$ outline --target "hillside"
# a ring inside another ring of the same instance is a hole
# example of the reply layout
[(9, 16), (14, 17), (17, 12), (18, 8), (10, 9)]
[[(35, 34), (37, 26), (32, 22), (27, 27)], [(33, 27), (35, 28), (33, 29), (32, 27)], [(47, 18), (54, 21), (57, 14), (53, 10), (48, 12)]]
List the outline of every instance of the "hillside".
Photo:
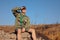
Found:
[[(31, 28), (34, 28), (36, 31), (36, 35), (39, 40), (39, 38), (42, 39), (40, 38), (47, 40), (60, 40), (60, 24), (52, 24), (46, 25), (42, 24), (44, 25), (31, 25)], [(0, 30), (2, 30), (7, 33), (11, 33), (15, 32), (14, 29), (15, 31), (15, 27), (13, 26), (0, 26)], [(1, 38), (0, 37), (0, 39), (1, 39)]]

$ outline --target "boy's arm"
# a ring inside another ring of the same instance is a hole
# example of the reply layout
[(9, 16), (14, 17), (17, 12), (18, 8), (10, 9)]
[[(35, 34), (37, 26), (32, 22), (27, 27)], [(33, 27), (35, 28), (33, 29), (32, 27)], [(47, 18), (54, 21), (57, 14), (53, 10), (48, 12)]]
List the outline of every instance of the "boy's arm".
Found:
[(16, 17), (18, 13), (17, 10), (20, 10), (20, 7), (15, 7), (17, 8), (13, 8), (12, 11), (14, 16)]
[(30, 28), (30, 19), (28, 17), (27, 19), (25, 27), (25, 29), (27, 32)]
[(29, 28), (30, 26), (30, 20), (27, 16), (25, 19), (25, 23), (23, 23), (27, 26), (24, 27)]

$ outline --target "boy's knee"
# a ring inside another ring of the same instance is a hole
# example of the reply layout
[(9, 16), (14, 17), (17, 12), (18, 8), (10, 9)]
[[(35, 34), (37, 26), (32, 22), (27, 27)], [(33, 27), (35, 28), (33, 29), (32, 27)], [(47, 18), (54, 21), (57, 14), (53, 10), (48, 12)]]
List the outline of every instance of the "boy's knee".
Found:
[(17, 33), (21, 33), (21, 29), (17, 29)]
[(17, 29), (18, 31), (22, 29)]
[(29, 32), (35, 32), (35, 29), (30, 29)]
[(35, 29), (31, 29), (31, 31), (35, 31)]

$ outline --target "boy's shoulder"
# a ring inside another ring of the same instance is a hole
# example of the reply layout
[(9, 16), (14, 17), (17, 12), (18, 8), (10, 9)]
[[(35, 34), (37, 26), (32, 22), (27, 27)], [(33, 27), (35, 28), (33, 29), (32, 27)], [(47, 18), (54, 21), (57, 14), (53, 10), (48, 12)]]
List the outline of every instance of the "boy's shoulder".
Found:
[(28, 19), (30, 18), (26, 15), (23, 16)]

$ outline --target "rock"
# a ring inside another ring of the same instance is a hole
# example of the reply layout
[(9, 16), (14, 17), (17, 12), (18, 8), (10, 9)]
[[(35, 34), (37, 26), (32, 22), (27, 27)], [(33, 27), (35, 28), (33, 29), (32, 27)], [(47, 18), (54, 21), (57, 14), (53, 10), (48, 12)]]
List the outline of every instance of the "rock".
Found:
[(0, 30), (0, 35), (4, 35), (5, 34), (3, 30)]
[[(12, 33), (12, 34), (4, 32), (3, 30), (0, 30), (0, 40), (16, 40), (16, 34)], [(26, 32), (21, 34), (22, 35), (22, 39), (25, 40), (30, 40), (31, 38), (30, 39), (30, 34)]]
[(10, 34), (10, 39), (16, 39), (16, 34)]
[[(0, 30), (0, 40), (16, 40), (16, 34), (12, 33), (11, 34), (9, 33), (4, 32), (3, 30)], [(25, 32), (21, 34), (22, 36), (22, 40), (32, 40), (31, 37), (31, 35), (29, 33)], [(37, 40), (46, 40), (41, 37), (38, 37), (40, 38), (37, 38)]]
[(30, 37), (30, 34), (26, 32), (24, 33), (22, 33), (22, 37)]
[(31, 40), (31, 37), (30, 39), (31, 35), (29, 33), (25, 32), (26, 33), (22, 33), (22, 39), (25, 40)]

